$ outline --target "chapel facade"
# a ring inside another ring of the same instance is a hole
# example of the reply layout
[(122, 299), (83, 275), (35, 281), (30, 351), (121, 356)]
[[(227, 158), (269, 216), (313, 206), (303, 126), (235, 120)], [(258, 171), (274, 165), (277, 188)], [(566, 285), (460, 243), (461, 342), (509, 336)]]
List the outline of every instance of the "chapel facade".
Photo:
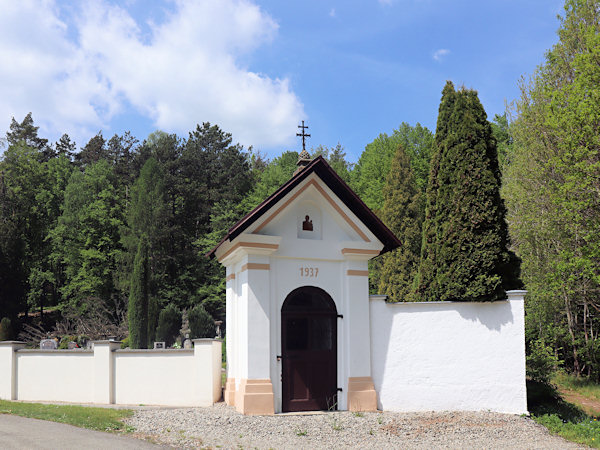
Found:
[(320, 156), (312, 160), (304, 150), (300, 156), (298, 169), (290, 180), (230, 229), (227, 235), (209, 254), (226, 267), (226, 308), (227, 378), (224, 396), (226, 402), (245, 414), (270, 414), (289, 411), (330, 410), (373, 411), (377, 409), (377, 397), (371, 373), (371, 357), (368, 279), (368, 260), (401, 245), (396, 237)]

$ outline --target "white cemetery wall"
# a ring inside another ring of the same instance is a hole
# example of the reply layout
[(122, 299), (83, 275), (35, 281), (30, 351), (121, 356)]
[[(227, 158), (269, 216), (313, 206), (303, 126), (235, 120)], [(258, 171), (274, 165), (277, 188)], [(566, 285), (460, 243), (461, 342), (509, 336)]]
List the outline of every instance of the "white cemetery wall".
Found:
[(193, 350), (116, 350), (115, 355), (115, 404), (137, 404), (183, 406), (210, 406), (220, 398), (221, 392), (220, 366), (221, 356), (220, 342), (210, 339), (196, 339)]
[(520, 414), (527, 412), (525, 377), (524, 315), (524, 291), (510, 291), (509, 300), (486, 303), (456, 302), (402, 303), (386, 303), (381, 296), (372, 296), (370, 303), (372, 376), (378, 396), (378, 409), (400, 411), (452, 410), (489, 411)]
[(114, 350), (119, 347), (119, 342), (95, 341), (94, 350), (35, 350), (23, 349), (24, 343), (7, 341), (0, 343), (0, 398), (10, 400), (47, 401), (52, 402), (138, 404), (177, 406), (208, 406), (219, 400), (221, 393), (221, 342), (214, 339), (195, 339), (193, 350)]
[(193, 363), (193, 350), (159, 350), (155, 351), (147, 350), (116, 350), (115, 355), (115, 404), (136, 404), (194, 406), (194, 398), (190, 393), (195, 374)]
[(87, 350), (24, 350), (17, 351), (17, 395), (19, 400), (42, 401), (79, 402), (86, 403), (93, 402), (93, 386), (94, 352)]

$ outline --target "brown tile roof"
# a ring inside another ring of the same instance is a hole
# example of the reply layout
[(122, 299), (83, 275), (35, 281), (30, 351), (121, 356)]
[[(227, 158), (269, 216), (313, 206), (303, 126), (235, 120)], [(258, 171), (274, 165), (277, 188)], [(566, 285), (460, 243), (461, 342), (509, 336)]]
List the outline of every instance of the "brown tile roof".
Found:
[(325, 160), (322, 156), (318, 156), (309, 164), (233, 226), (222, 240), (210, 251), (205, 256), (210, 258), (214, 257), (216, 250), (227, 240), (233, 240), (257, 220), (301, 182), (314, 172), (337, 196), (369, 229), (384, 245), (381, 254), (394, 249), (402, 245), (398, 239), (338, 175)]

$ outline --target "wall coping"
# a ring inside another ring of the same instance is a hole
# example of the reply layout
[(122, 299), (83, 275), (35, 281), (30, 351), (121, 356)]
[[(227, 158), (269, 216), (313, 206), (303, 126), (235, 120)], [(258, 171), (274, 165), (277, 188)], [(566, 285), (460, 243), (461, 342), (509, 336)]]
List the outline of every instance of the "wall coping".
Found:
[(478, 304), (482, 305), (489, 304), (493, 304), (512, 301), (523, 301), (528, 291), (524, 290), (512, 290), (507, 292), (507, 297), (506, 299), (491, 301), (481, 301), (477, 302), (471, 301), (440, 301), (418, 302), (394, 302), (388, 301), (388, 296), (379, 294), (369, 295), (369, 301), (384, 301), (390, 305), (429, 305), (452, 304)]
[(146, 354), (153, 353), (193, 353), (193, 349), (135, 349), (127, 348), (125, 349), (119, 349), (115, 350), (115, 353), (125, 354), (140, 353)]
[(26, 342), (20, 341), (0, 341), (0, 346), (11, 346), (16, 344), (18, 345), (23, 344), (21, 345), (26, 345)]
[(23, 353), (33, 353), (54, 354), (93, 354), (93, 350), (85, 349), (20, 349), (16, 352)]
[(223, 339), (215, 338), (195, 338), (197, 339), (192, 339), (192, 341), (195, 345), (196, 342), (200, 343), (205, 342), (223, 342)]

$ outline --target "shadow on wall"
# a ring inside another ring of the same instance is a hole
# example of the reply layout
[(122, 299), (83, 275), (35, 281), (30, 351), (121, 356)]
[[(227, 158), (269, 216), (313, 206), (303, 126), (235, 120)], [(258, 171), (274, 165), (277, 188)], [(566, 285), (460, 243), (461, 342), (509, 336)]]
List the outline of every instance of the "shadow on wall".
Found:
[[(453, 302), (389, 303), (384, 301), (385, 296), (370, 296), (372, 377), (378, 392), (378, 408), (384, 407), (381, 396), (390, 404), (399, 404), (405, 401), (399, 386), (410, 387), (444, 386), (449, 387), (454, 383), (471, 382), (457, 374), (464, 372), (481, 373), (481, 380), (487, 376), (488, 364), (494, 365), (497, 361), (489, 361), (485, 359), (490, 347), (499, 349), (496, 360), (505, 357), (504, 353), (511, 349), (515, 326), (519, 319), (514, 316), (511, 301), (483, 302)], [(457, 375), (457, 379), (451, 382), (446, 375), (439, 373), (449, 371)]]
[(478, 322), (485, 326), (490, 330), (500, 331), (503, 326), (514, 322), (513, 312), (509, 301), (497, 301), (495, 302), (453, 302), (456, 310), (462, 317), (473, 322)]

